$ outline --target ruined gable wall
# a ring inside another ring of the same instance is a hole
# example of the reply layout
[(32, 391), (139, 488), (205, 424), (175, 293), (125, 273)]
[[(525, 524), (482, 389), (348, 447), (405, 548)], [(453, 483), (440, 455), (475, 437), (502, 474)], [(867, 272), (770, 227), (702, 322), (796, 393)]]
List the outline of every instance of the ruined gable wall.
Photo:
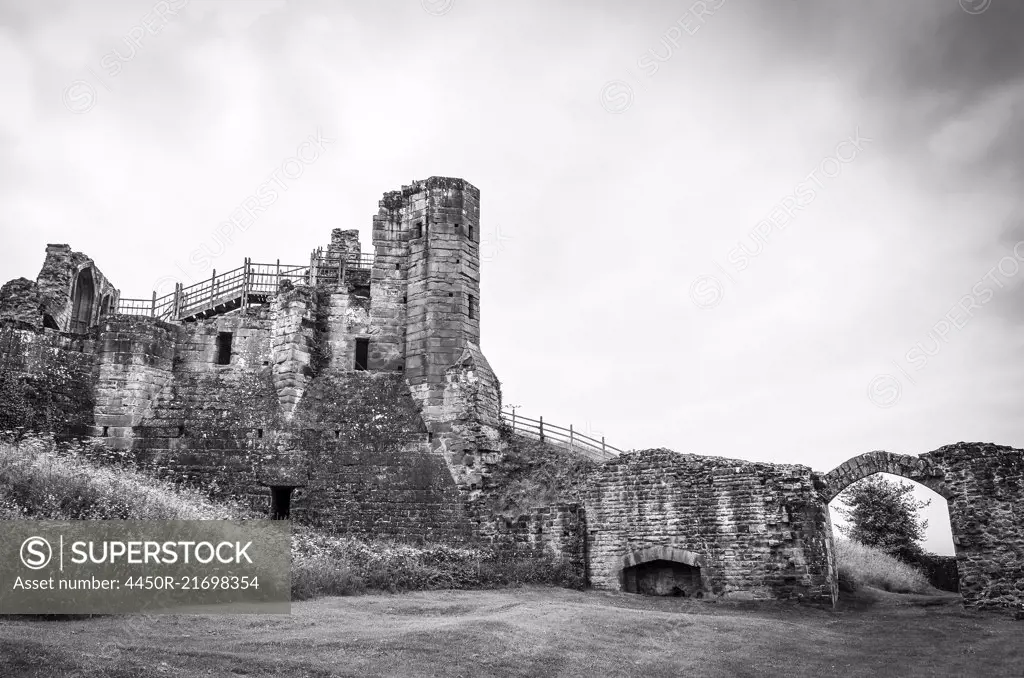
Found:
[(619, 589), (623, 557), (648, 547), (671, 546), (703, 556), (706, 566), (703, 573), (712, 595), (751, 595), (755, 597), (832, 599), (834, 581), (830, 581), (828, 559), (827, 507), (817, 495), (810, 468), (679, 454), (663, 449), (624, 454), (595, 469), (584, 492), (591, 582), (597, 588)]
[(115, 311), (120, 294), (96, 266), (93, 260), (83, 253), (72, 251), (67, 244), (49, 244), (47, 248), (44, 263), (37, 277), (37, 286), (44, 312), (52, 317), (61, 331), (70, 331), (73, 306), (72, 296), (76, 278), (81, 271), (91, 267), (95, 290), (94, 304), (90, 317), (89, 325), (97, 323), (100, 317), (101, 303), (105, 297), (109, 299), (109, 312)]

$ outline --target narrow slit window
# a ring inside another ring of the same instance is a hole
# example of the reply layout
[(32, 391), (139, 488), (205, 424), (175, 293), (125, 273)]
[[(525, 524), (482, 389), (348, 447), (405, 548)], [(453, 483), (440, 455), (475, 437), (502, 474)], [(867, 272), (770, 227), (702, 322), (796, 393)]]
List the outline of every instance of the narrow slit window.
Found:
[(355, 361), (354, 369), (358, 371), (364, 371), (368, 369), (369, 339), (365, 338), (357, 338), (356, 342)]
[(222, 365), (229, 365), (232, 351), (232, 342), (233, 336), (231, 332), (219, 332), (217, 339), (217, 364)]
[(471, 224), (467, 226), (468, 239), (471, 241), (475, 241), (474, 238), (474, 226)]
[(423, 228), (421, 222), (417, 222), (414, 226), (412, 232), (412, 239), (418, 239), (423, 237)]
[(476, 303), (476, 298), (472, 295), (468, 295), (468, 315), (470, 319), (475, 319), (477, 314)]

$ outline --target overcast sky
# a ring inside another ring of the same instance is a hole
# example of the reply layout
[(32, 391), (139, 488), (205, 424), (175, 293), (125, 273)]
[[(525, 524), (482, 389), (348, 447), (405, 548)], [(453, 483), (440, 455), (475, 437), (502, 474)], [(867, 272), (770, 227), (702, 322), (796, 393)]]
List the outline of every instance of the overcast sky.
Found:
[[(360, 228), (366, 252), (380, 194), (429, 175), (462, 176), (482, 190), (482, 347), (520, 413), (584, 430), (622, 448), (667, 447), (678, 451), (808, 465), (822, 471), (874, 448), (915, 455), (961, 439), (1024, 446), (1024, 398), (1021, 169), (1024, 158), (1024, 4), (1009, 0), (612, 2), (439, 0), (356, 2), (182, 0), (85, 3), (0, 1), (0, 239), (0, 280), (37, 275), (46, 243), (65, 243), (92, 256), (125, 297), (145, 297), (241, 264), (243, 258), (301, 264), (335, 227)], [(262, 210), (241, 229), (223, 225), (262, 188)]]

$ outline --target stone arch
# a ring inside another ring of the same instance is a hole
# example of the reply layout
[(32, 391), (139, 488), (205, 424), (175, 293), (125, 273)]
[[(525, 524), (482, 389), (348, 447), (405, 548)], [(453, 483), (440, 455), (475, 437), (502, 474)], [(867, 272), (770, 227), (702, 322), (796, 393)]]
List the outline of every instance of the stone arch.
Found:
[[(956, 500), (956, 494), (947, 482), (945, 470), (928, 455), (917, 457), (874, 450), (848, 460), (820, 478), (819, 495), (827, 505), (846, 488), (859, 480), (877, 473), (887, 473), (900, 476), (916, 482), (934, 491), (946, 500), (950, 527), (955, 552), (958, 558), (963, 558), (963, 548), (960, 542), (961, 534), (960, 525), (964, 524), (963, 508)], [(962, 560), (958, 564), (961, 596), (963, 597), (965, 573)], [(829, 542), (833, 540), (831, 522), (829, 522)]]
[(92, 324), (96, 292), (96, 287), (91, 267), (86, 267), (77, 274), (74, 282), (72, 294), (72, 312), (70, 320), (70, 332), (85, 333)]
[(844, 489), (857, 481), (876, 473), (888, 473), (904, 477), (924, 485), (949, 500), (951, 495), (942, 470), (928, 459), (880, 451), (872, 451), (848, 460), (821, 477), (820, 496), (825, 503), (831, 502)]
[(99, 318), (103, 318), (111, 313), (111, 294), (107, 294), (102, 297), (100, 305), (99, 312)]
[[(654, 593), (662, 595), (693, 595), (702, 596), (708, 589), (706, 579), (705, 559), (699, 554), (670, 545), (648, 547), (633, 551), (623, 556), (619, 564), (618, 573), (620, 590), (635, 593)], [(665, 591), (655, 591), (659, 586), (664, 586)], [(673, 588), (678, 593), (670, 593)]]

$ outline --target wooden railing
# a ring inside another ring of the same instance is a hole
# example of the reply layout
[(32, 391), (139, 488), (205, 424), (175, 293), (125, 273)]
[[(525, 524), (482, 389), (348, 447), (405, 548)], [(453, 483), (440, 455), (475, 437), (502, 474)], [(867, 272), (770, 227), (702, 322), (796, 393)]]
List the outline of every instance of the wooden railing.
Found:
[(571, 425), (567, 428), (554, 425), (544, 421), (542, 416), (537, 419), (533, 419), (516, 414), (514, 410), (510, 411), (502, 410), (500, 414), (502, 421), (509, 425), (514, 433), (546, 443), (565, 448), (601, 462), (611, 459), (623, 451), (608, 444), (603, 436), (599, 440), (581, 433)]
[(318, 249), (313, 251), (308, 265), (281, 264), (279, 260), (272, 264), (254, 263), (247, 257), (242, 267), (218, 274), (214, 269), (210, 278), (187, 286), (177, 283), (173, 292), (158, 297), (155, 291), (150, 299), (120, 298), (115, 312), (122, 314), (151, 316), (163, 320), (178, 320), (190, 318), (222, 308), (237, 308), (253, 303), (265, 303), (269, 297), (277, 293), (284, 280), (297, 284), (316, 284), (318, 280), (322, 282), (343, 282), (349, 269), (372, 269), (374, 258), (369, 254), (355, 254), (343, 255)]

